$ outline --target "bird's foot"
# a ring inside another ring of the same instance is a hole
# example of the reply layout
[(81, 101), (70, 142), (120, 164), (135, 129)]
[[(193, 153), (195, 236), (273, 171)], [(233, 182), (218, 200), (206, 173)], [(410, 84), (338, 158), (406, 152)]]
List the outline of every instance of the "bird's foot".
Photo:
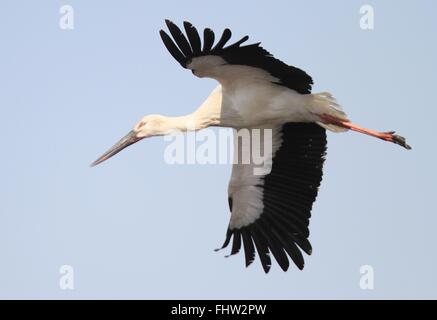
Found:
[(399, 135), (395, 134), (395, 131), (391, 131), (387, 132), (382, 132), (380, 138), (386, 141), (390, 141), (391, 142), (399, 145), (407, 149), (407, 150), (411, 150), (412, 149), (411, 146), (406, 143), (406, 139), (403, 137)]

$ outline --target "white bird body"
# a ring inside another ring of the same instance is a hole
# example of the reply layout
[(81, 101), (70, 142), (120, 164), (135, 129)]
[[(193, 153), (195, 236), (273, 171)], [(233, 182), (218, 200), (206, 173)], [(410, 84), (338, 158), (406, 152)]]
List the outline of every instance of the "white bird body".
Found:
[(248, 66), (226, 64), (222, 57), (202, 56), (193, 59), (187, 66), (196, 76), (216, 79), (220, 84), (211, 94), (199, 109), (199, 114), (220, 115), (218, 125), (223, 127), (242, 128), (261, 126), (267, 124), (282, 124), (288, 122), (316, 122), (321, 119), (317, 116), (324, 113), (347, 119), (340, 107), (329, 93), (315, 94), (301, 94), (290, 88), (276, 84), (279, 80), (264, 70)]
[[(302, 70), (279, 61), (257, 44), (242, 45), (249, 37), (244, 37), (235, 43), (225, 47), (231, 36), (231, 31), (226, 28), (214, 48), (214, 33), (208, 27), (204, 31), (204, 39), (202, 48), (199, 32), (188, 22), (184, 22), (186, 37), (173, 22), (166, 20), (172, 39), (164, 30), (160, 31), (161, 37), (170, 54), (185, 68), (191, 70), (195, 76), (214, 78), (220, 83), (196, 111), (188, 115), (176, 117), (168, 117), (160, 115), (149, 115), (140, 120), (128, 134), (91, 165), (96, 165), (111, 157), (126, 147), (146, 137), (165, 135), (177, 130), (185, 131), (198, 130), (211, 126), (229, 127), (236, 129), (246, 129), (250, 132), (260, 129), (271, 129), (271, 153), (264, 156), (261, 174), (255, 174), (258, 164), (252, 161), (248, 163), (234, 162), (228, 189), (228, 198), (231, 215), (225, 241), (222, 248), (228, 246), (232, 238), (231, 255), (238, 253), (243, 244), (246, 266), (251, 264), (257, 251), (265, 273), (269, 271), (271, 263), (271, 253), (284, 271), (289, 267), (289, 257), (301, 270), (304, 265), (303, 252), (311, 255), (312, 249), (309, 240), (309, 219), (322, 177), (322, 170), (326, 152), (326, 129), (336, 132), (352, 130), (398, 144), (408, 149), (405, 139), (390, 132), (379, 132), (363, 128), (351, 123), (330, 92), (311, 94), (312, 78)], [(234, 143), (237, 157), (244, 152), (238, 132), (234, 131)], [(255, 151), (255, 155), (266, 149), (265, 141), (261, 138), (258, 144), (250, 144), (260, 149)]]
[[(219, 85), (215, 88), (201, 106), (194, 112), (185, 118), (176, 117), (178, 121), (186, 120), (186, 126), (181, 126), (187, 131), (194, 122), (196, 130), (209, 126), (215, 126), (236, 128), (247, 128), (264, 126), (268, 124), (277, 125), (289, 122), (320, 122), (320, 114), (329, 114), (347, 120), (346, 116), (334, 99), (329, 93), (311, 94), (302, 95), (291, 89), (266, 82), (241, 82), (226, 85), (228, 86)], [(175, 129), (180, 129), (181, 124), (174, 124)], [(338, 131), (333, 127), (329, 127), (333, 131)], [(345, 129), (336, 127), (343, 131)]]

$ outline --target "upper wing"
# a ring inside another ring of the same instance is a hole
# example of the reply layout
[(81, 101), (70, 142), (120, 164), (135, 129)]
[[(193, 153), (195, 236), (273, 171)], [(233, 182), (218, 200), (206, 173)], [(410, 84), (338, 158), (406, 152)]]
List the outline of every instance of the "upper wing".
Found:
[(304, 267), (304, 260), (301, 252), (298, 247), (306, 253), (311, 254), (311, 245), (308, 240), (309, 234), (308, 226), (312, 207), (317, 195), (319, 186), (322, 179), (322, 171), (326, 150), (326, 130), (313, 123), (288, 123), (282, 126), (273, 129), (273, 143), (271, 172), (263, 176), (257, 176), (253, 174), (253, 165), (247, 164), (234, 164), (229, 189), (229, 202), (231, 213), (231, 217), (223, 248), (227, 247), (233, 236), (231, 255), (238, 253), (243, 243), (245, 253), (246, 267), (254, 260), (256, 248), (265, 272), (269, 271), (271, 264), (270, 251), (285, 272), (289, 266), (288, 255), (300, 270)]
[(311, 77), (302, 70), (286, 64), (275, 58), (258, 43), (247, 45), (241, 45), (248, 40), (248, 35), (238, 41), (225, 47), (226, 43), (231, 39), (231, 30), (225, 29), (219, 41), (214, 45), (215, 36), (213, 31), (208, 28), (204, 29), (203, 38), (203, 46), (198, 32), (194, 26), (188, 22), (184, 22), (185, 36), (182, 32), (173, 22), (166, 20), (167, 26), (173, 39), (163, 30), (160, 31), (161, 38), (171, 55), (185, 68), (191, 69), (195, 75), (209, 77), (222, 81), (232, 77), (243, 76), (245, 72), (241, 70), (229, 68), (229, 66), (244, 66), (251, 67), (250, 73), (250, 77), (257, 77), (253, 73), (259, 72), (262, 77), (266, 72), (270, 77), (270, 81), (287, 87), (303, 94), (310, 93), (313, 82)]

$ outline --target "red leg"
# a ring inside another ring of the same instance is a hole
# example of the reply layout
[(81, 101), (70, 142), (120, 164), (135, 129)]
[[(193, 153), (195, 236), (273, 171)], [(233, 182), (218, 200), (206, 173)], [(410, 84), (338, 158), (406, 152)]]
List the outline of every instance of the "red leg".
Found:
[(394, 131), (386, 132), (380, 132), (364, 128), (354, 124), (346, 120), (343, 120), (327, 114), (321, 114), (320, 117), (324, 123), (331, 124), (338, 126), (368, 135), (387, 141), (400, 145), (407, 149), (412, 149), (406, 142), (405, 138), (401, 136), (394, 134)]

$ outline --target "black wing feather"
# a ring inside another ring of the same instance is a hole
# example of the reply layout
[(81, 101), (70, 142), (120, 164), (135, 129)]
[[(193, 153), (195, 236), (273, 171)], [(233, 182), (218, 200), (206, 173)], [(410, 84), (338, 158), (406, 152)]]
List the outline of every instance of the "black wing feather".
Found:
[(220, 246), (222, 247), (214, 250), (217, 251), (218, 251), (225, 248), (229, 245), (231, 238), (233, 234), (233, 230), (232, 232), (230, 229), (229, 227), (226, 234), (226, 236), (225, 240), (222, 246)]
[(270, 269), (271, 265), (271, 260), (268, 247), (267, 240), (263, 237), (260, 234), (256, 227), (256, 224), (252, 224), (254, 225), (251, 225), (251, 234), (261, 262), (263, 268), (266, 274), (267, 273), (268, 273)]
[(233, 234), (233, 242), (232, 249), (230, 255), (233, 255), (239, 252), (241, 247), (241, 232), (238, 230), (236, 230)]
[(207, 28), (205, 28), (204, 31), (204, 40), (203, 47), (202, 51), (203, 55), (209, 54), (211, 53), (211, 49), (213, 45), (215, 39), (215, 35), (213, 31), (211, 29)]
[(247, 267), (254, 261), (255, 257), (255, 250), (253, 242), (251, 235), (248, 231), (248, 230), (243, 228), (241, 232), (242, 234), (243, 243), (245, 255), (246, 268)]
[(186, 63), (186, 59), (185, 57), (179, 49), (170, 38), (165, 31), (161, 30), (160, 33), (161, 38), (165, 45), (168, 50), (175, 60), (177, 60), (184, 68)]
[(223, 31), (223, 33), (220, 39), (217, 43), (212, 50), (213, 51), (219, 50), (223, 49), (224, 45), (228, 42), (232, 35), (231, 30), (227, 28)]
[(307, 238), (304, 237), (300, 234), (291, 230), (293, 229), (287, 229), (287, 227), (277, 219), (271, 216), (266, 214), (265, 217), (268, 223), (272, 225), (272, 229), (277, 230), (276, 234), (282, 241), (282, 242), (291, 240), (295, 242), (306, 254), (311, 255), (312, 251), (311, 245)]
[[(245, 36), (238, 41), (232, 44), (225, 48), (223, 49), (227, 50), (236, 48), (240, 47), (241, 44), (245, 42), (249, 39), (249, 36), (245, 35), (247, 36)], [(261, 43), (258, 43), (254, 44), (254, 46), (259, 46), (260, 44)]]
[(193, 55), (199, 55), (201, 52), (201, 40), (198, 32), (196, 28), (190, 23), (186, 21), (184, 23), (184, 27), (193, 52)]
[(282, 244), (274, 233), (274, 230), (270, 228), (268, 224), (266, 224), (264, 220), (260, 219), (257, 224), (260, 234), (267, 240), (269, 248), (271, 252), (283, 271), (287, 271), (289, 267), (289, 261), (285, 253), (283, 248), (286, 243)]
[[(166, 23), (176, 44), (170, 45), (171, 39), (160, 34), (164, 43), (171, 54), (182, 66), (187, 67), (187, 65), (192, 59), (200, 56), (215, 55), (222, 57), (227, 63), (235, 65), (245, 65), (262, 69), (270, 73), (273, 77), (277, 79), (276, 84), (285, 86), (302, 94), (306, 94), (310, 93), (313, 82), (311, 77), (304, 71), (295, 67), (290, 66), (275, 58), (266, 50), (261, 47), (259, 43), (251, 44), (242, 46), (243, 43), (249, 39), (247, 35), (235, 43), (225, 47), (225, 44), (230, 40), (231, 32), (229, 29), (225, 29), (219, 41), (213, 48), (215, 36), (213, 30), (206, 28), (203, 34), (203, 46), (201, 50), (200, 37), (196, 29), (188, 22), (184, 22), (184, 26), (188, 39), (188, 41), (181, 31), (173, 22), (166, 20)], [(178, 48), (176, 52), (175, 48)]]
[(184, 54), (185, 58), (192, 56), (193, 54), (191, 47), (189, 43), (185, 37), (180, 29), (174, 23), (169, 20), (165, 21), (170, 32), (172, 36), (182, 53)]
[[(256, 247), (263, 268), (266, 273), (270, 270), (271, 260), (269, 251), (283, 270), (287, 270), (289, 266), (288, 256), (300, 270), (304, 267), (304, 260), (301, 250), (310, 256), (312, 248), (308, 240), (309, 234), (308, 226), (313, 203), (316, 198), (322, 177), (322, 170), (326, 152), (326, 130), (316, 124), (310, 123), (287, 123), (282, 128), (282, 144), (275, 154), (271, 172), (264, 177), (264, 182), (261, 186), (263, 194), (263, 210), (259, 218), (249, 225), (237, 229), (227, 228), (227, 238), (237, 232), (241, 234), (244, 247), (246, 266), (253, 261)], [(233, 202), (238, 201), (234, 196)]]

